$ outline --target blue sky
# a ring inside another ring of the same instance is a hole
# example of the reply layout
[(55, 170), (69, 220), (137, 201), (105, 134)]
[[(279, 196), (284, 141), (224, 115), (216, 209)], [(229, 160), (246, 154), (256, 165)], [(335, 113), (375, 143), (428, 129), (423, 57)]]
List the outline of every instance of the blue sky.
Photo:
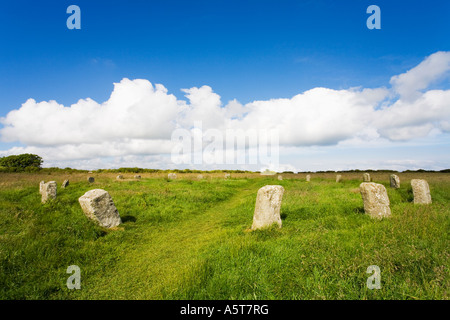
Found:
[[(284, 98), (288, 99), (312, 89), (320, 87), (336, 90), (347, 90), (351, 88), (391, 88), (391, 77), (403, 74), (417, 66), (434, 53), (450, 51), (449, 1), (367, 1), (363, 0), (263, 1), (29, 1), (3, 2), (0, 14), (0, 117), (6, 117), (10, 111), (19, 109), (30, 97), (37, 102), (54, 100), (67, 107), (89, 97), (100, 104), (108, 100), (117, 83), (124, 79), (146, 79), (154, 85), (161, 84), (180, 101), (190, 103), (181, 89), (209, 87), (220, 97), (221, 108), (226, 108), (229, 101), (235, 99), (244, 106), (253, 102)], [(342, 168), (354, 158), (361, 158), (354, 166), (387, 166), (382, 161), (371, 164), (367, 161), (382, 153), (404, 161), (397, 169), (424, 167), (438, 169), (450, 166), (449, 148), (448, 132), (444, 123), (422, 136), (399, 140), (388, 134), (380, 135), (386, 141), (373, 146), (364, 143), (341, 156), (339, 143), (355, 137), (347, 136), (343, 139), (332, 139), (331, 146), (324, 147), (322, 143), (285, 143), (297, 147), (296, 152), (282, 153), (280, 161), (296, 169), (312, 169), (339, 168), (331, 162), (318, 166), (319, 156), (310, 158), (311, 150), (322, 148), (319, 153), (342, 158)], [(128, 155), (116, 153), (104, 154), (87, 153), (79, 157), (56, 159), (49, 150), (72, 142), (43, 143), (44, 163), (80, 167), (124, 164)], [(36, 149), (43, 146), (19, 134), (1, 132), (0, 148), (5, 154)], [(161, 156), (164, 152), (156, 148), (144, 153), (136, 153), (136, 163), (169, 166)], [(81, 30), (69, 30), (66, 26), (66, 7), (76, 3), (81, 9)], [(376, 3), (381, 9), (381, 30), (370, 30), (366, 27), (367, 7)], [(444, 74), (429, 82), (425, 90), (450, 90), (448, 77)], [(420, 162), (411, 165), (414, 154), (420, 154)], [(21, 126), (10, 119), (6, 126)], [(149, 134), (145, 139), (154, 140), (156, 136)], [(412, 156), (403, 158), (407, 149)], [(363, 147), (367, 147), (367, 152), (360, 153)], [(448, 116), (444, 107), (442, 117)], [(86, 141), (81, 140), (74, 143), (80, 145)], [(135, 138), (124, 136), (116, 139)], [(380, 104), (386, 96), (374, 104)]]

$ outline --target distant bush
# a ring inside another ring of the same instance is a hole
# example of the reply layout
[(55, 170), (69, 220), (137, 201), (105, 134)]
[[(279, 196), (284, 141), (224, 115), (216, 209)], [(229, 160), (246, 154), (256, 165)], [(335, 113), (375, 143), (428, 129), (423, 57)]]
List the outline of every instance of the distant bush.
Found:
[(0, 158), (0, 164), (3, 172), (21, 172), (19, 171), (34, 172), (39, 171), (43, 162), (42, 158), (40, 156), (33, 154), (21, 154), (19, 155), (13, 155)]
[(31, 154), (21, 154), (19, 155), (13, 155), (0, 158), (0, 165), (4, 167), (8, 167), (21, 168), (25, 169), (27, 167), (33, 167), (40, 168), (43, 161), (42, 158), (37, 155)]

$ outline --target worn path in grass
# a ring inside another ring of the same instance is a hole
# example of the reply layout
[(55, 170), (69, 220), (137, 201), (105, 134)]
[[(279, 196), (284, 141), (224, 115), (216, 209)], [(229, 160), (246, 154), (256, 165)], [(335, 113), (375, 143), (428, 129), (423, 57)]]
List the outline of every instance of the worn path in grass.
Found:
[[(258, 181), (249, 181), (243, 188), (229, 199), (190, 218), (172, 225), (168, 225), (156, 230), (147, 230), (143, 228), (139, 241), (129, 248), (124, 250), (113, 270), (107, 270), (102, 277), (88, 280), (83, 282), (83, 290), (79, 291), (81, 298), (110, 299), (162, 299), (166, 296), (171, 294), (183, 280), (192, 268), (196, 268), (201, 262), (198, 257), (200, 253), (209, 248), (215, 243), (222, 241), (228, 237), (226, 228), (220, 227), (223, 222), (227, 220), (227, 214), (230, 210), (235, 209), (250, 201), (255, 201), (256, 192), (259, 187)], [(248, 225), (243, 226), (243, 231), (251, 225), (253, 212), (242, 212), (249, 215)]]

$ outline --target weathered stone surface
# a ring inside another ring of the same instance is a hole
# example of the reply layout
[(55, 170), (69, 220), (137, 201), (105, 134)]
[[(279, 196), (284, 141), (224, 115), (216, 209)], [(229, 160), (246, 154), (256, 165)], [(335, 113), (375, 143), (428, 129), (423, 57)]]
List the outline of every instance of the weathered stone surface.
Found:
[(141, 179), (141, 176), (139, 175), (135, 175), (134, 178), (137, 179)]
[(201, 174), (199, 174), (197, 177), (198, 180), (201, 180), (205, 177)]
[(384, 185), (371, 182), (364, 182), (360, 184), (360, 190), (364, 204), (365, 213), (369, 215), (374, 218), (380, 218), (387, 217), (391, 216), (390, 203), (385, 186)]
[(311, 176), (309, 175), (306, 176), (306, 181), (309, 182), (310, 182)]
[(88, 179), (88, 182), (93, 183), (95, 181), (94, 177), (88, 177), (87, 181)]
[(169, 173), (168, 175), (168, 179), (174, 180), (172, 179), (177, 179), (177, 175), (174, 173)]
[(364, 173), (363, 176), (363, 182), (371, 182), (371, 178), (369, 173)]
[(429, 186), (426, 180), (422, 179), (411, 179), (411, 184), (414, 196), (414, 203), (417, 204), (431, 204), (432, 202)]
[(282, 227), (282, 223), (280, 215), (280, 211), (283, 193), (284, 193), (284, 187), (277, 185), (266, 185), (258, 190), (254, 214), (252, 228), (253, 230), (262, 228), (270, 226), (274, 223), (278, 224), (279, 227)]
[(390, 175), (390, 187), (395, 188), (400, 188), (400, 180), (398, 176), (394, 174)]
[(281, 175), (278, 175), (278, 180), (281, 180), (279, 181), (283, 180), (283, 177)]
[(66, 188), (69, 184), (69, 180), (67, 179), (65, 180), (64, 180), (61, 186), (62, 188)]
[(115, 178), (118, 180), (122, 180), (123, 179), (123, 175), (119, 175)]
[(224, 177), (226, 178), (224, 179), (228, 179), (231, 178), (231, 174), (229, 173), (225, 173)]
[(52, 199), (56, 199), (57, 191), (57, 184), (55, 181), (51, 181), (46, 183), (43, 181), (41, 181), (40, 184), (41, 202), (44, 203)]
[(336, 178), (336, 183), (338, 183), (342, 181), (342, 175), (337, 175)]
[(100, 189), (94, 189), (87, 192), (82, 196), (79, 199), (80, 206), (87, 217), (97, 222), (102, 226), (107, 228), (111, 228), (116, 226), (122, 223), (120, 216), (115, 206), (111, 197), (107, 191)]

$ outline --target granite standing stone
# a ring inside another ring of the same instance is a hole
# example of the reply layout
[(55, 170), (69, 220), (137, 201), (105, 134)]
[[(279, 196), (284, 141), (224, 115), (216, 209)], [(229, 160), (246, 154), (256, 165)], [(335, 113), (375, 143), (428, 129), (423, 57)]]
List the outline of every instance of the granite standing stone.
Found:
[(280, 215), (280, 211), (283, 193), (284, 193), (284, 187), (277, 185), (266, 185), (258, 190), (255, 207), (254, 215), (253, 219), (252, 230), (268, 227), (275, 223), (280, 227), (282, 226), (282, 223)]
[(94, 177), (88, 177), (88, 179), (87, 179), (89, 183), (93, 183), (95, 181)]
[(371, 182), (371, 178), (369, 173), (364, 173), (363, 176), (363, 182)]
[(391, 215), (390, 204), (386, 189), (383, 185), (371, 182), (364, 182), (360, 184), (360, 190), (361, 194), (364, 204), (364, 212), (374, 218), (379, 218), (388, 217)]
[(45, 203), (50, 200), (55, 199), (56, 199), (57, 193), (57, 183), (54, 181), (52, 181), (45, 183), (42, 180), (40, 183), (41, 203)]
[(169, 173), (168, 175), (168, 179), (172, 180), (177, 179), (177, 175), (174, 173)]
[(100, 189), (95, 189), (87, 192), (82, 196), (79, 199), (80, 206), (87, 217), (95, 221), (100, 225), (104, 227), (109, 228), (115, 227), (122, 223), (120, 216), (116, 207), (115, 206), (111, 197), (107, 191)]
[(310, 175), (306, 175), (306, 181), (309, 182), (310, 182), (311, 176)]
[(390, 175), (390, 187), (397, 189), (400, 188), (400, 180), (398, 176), (394, 174)]
[(62, 188), (66, 188), (69, 184), (69, 180), (67, 179), (65, 180), (64, 180), (61, 186)]
[(411, 179), (411, 184), (414, 196), (414, 203), (417, 204), (431, 204), (432, 202), (429, 186), (426, 180), (422, 179)]
[(342, 181), (342, 175), (337, 175), (336, 178), (336, 183), (338, 183)]

